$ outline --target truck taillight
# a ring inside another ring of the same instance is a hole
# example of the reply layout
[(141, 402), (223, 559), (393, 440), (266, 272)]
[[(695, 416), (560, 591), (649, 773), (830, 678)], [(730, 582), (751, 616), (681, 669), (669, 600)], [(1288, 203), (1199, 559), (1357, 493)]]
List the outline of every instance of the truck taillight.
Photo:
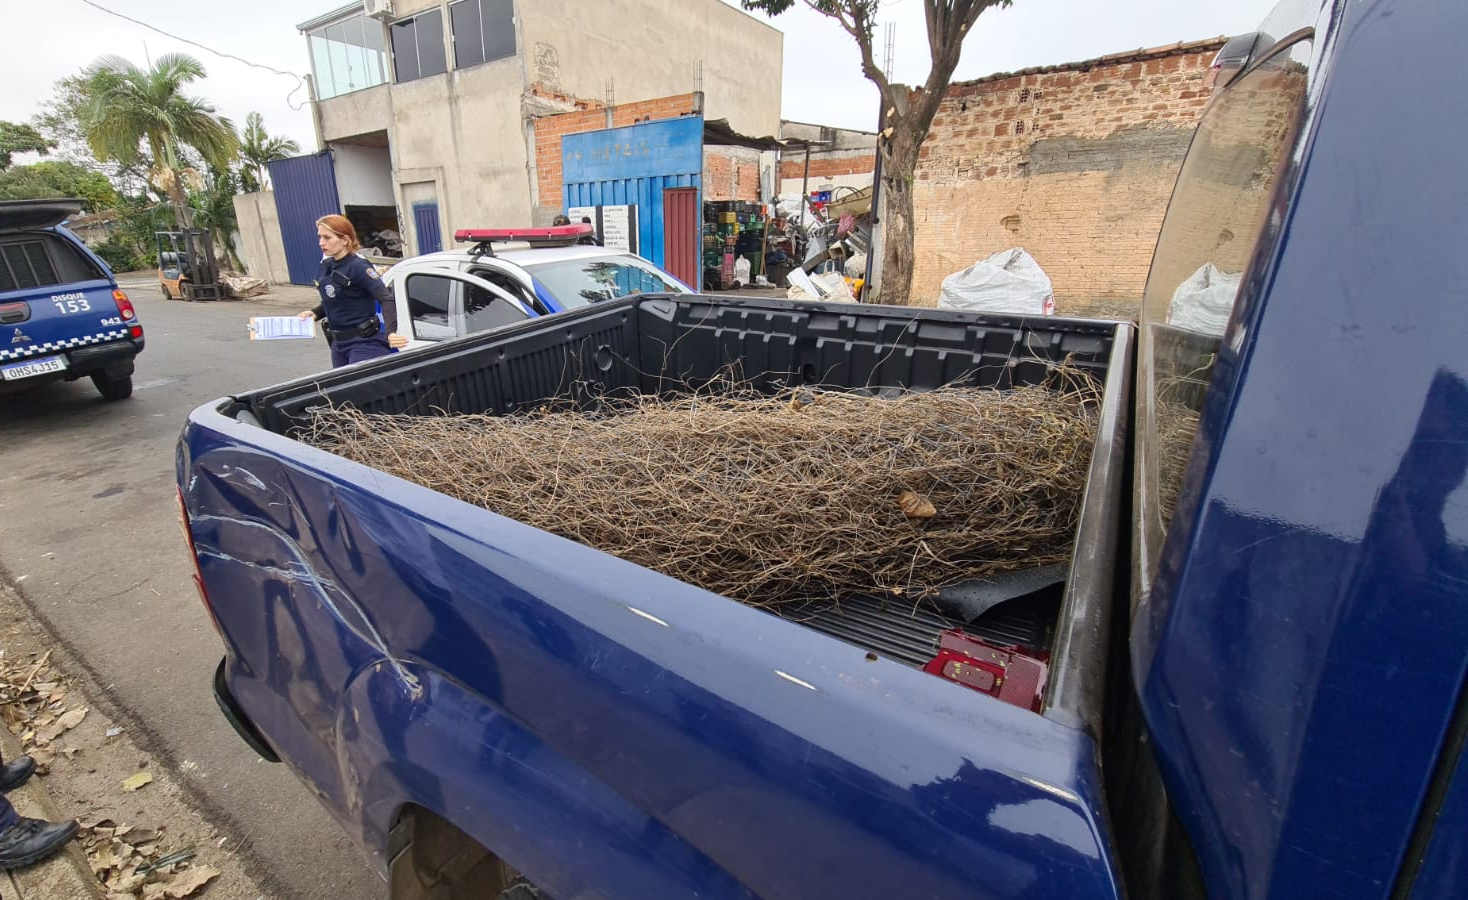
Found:
[(176, 489), (180, 511), (180, 523), (186, 545), (193, 567), (193, 580), (202, 602), (216, 631), (222, 634), (218, 621), (213, 609), (203, 580), (186, 504), (182, 495), (181, 489)]
[(143, 335), (143, 328), (136, 323), (137, 315), (134, 307), (124, 291), (117, 289), (113, 291), (113, 298), (121, 318), (126, 322), (132, 323), (129, 330), (131, 337), (140, 339)]

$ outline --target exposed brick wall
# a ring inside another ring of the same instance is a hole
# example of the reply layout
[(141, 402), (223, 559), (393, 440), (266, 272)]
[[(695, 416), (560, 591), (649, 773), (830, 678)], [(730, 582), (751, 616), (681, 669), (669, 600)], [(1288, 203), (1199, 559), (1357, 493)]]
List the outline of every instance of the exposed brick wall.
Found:
[(1059, 314), (1136, 313), (1165, 208), (1198, 117), (1209, 99), (1203, 78), (1221, 40), (952, 85), (920, 152), (914, 187), (915, 229), (914, 299), (933, 305), (943, 278), (1001, 250), (1020, 245), (1029, 251), (1053, 279)]
[[(810, 159), (809, 176), (812, 180), (851, 175), (870, 174), (875, 170), (875, 150), (869, 152), (863, 151), (839, 151), (829, 155), (812, 152)], [(802, 150), (797, 149), (788, 152), (782, 159), (780, 169), (780, 180), (801, 179), (805, 172), (805, 158)]]
[(703, 198), (707, 201), (739, 200), (757, 202), (761, 199), (760, 192), (761, 169), (759, 152), (729, 147), (706, 147), (704, 153), (704, 165), (702, 177)]
[[(580, 107), (567, 112), (539, 117), (534, 120), (538, 195), (538, 204), (542, 209), (559, 211), (562, 206), (563, 173), (561, 151), (561, 138), (567, 135), (633, 125), (644, 121), (674, 118), (697, 111), (697, 97), (691, 93), (620, 105), (613, 108), (609, 127), (605, 105), (596, 101), (576, 100), (555, 94), (537, 85), (530, 90), (536, 98)], [(757, 191), (758, 174), (756, 169), (755, 182)]]

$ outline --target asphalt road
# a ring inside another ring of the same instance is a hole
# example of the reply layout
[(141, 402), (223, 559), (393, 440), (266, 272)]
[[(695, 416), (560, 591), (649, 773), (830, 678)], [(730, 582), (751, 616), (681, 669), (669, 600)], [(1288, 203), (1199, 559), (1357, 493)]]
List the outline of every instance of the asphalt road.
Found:
[(386, 896), (384, 883), (306, 788), (282, 765), (267, 764), (250, 752), (217, 711), (209, 686), (222, 649), (190, 580), (191, 568), (181, 537), (174, 483), (174, 444), (190, 409), (215, 398), (328, 368), (330, 355), (323, 341), (248, 342), (245, 323), (249, 315), (289, 313), (286, 307), (263, 309), (255, 302), (182, 303), (163, 300), (154, 281), (123, 284), (139, 309), (147, 344), (137, 363), (133, 398), (111, 404), (102, 400), (88, 380), (55, 384), (0, 401), (0, 575), (16, 582), (33, 610), (87, 666), (94, 680), (143, 733), (145, 747), (165, 761), (205, 814), (239, 845), (252, 874), (280, 898), (370, 898)]

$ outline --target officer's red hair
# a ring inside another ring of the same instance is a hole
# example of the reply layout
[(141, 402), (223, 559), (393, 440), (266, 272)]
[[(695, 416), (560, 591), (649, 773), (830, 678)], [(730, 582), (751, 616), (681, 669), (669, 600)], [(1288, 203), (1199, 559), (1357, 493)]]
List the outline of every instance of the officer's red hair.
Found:
[(344, 216), (335, 214), (328, 214), (316, 220), (316, 225), (324, 228), (341, 238), (347, 239), (347, 252), (355, 252), (362, 248), (353, 224)]

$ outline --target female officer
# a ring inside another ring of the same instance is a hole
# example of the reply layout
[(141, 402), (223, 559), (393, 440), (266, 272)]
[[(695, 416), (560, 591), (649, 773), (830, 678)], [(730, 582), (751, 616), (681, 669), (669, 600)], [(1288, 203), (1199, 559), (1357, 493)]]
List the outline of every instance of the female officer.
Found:
[[(354, 227), (343, 215), (326, 215), (317, 220), (318, 244), (324, 255), (315, 281), (322, 303), (314, 309), (300, 312), (300, 318), (326, 319), (323, 328), (331, 348), (333, 368), (387, 355), (392, 348), (406, 346), (408, 337), (396, 333), (397, 309), (391, 293), (383, 283), (372, 265), (355, 253), (360, 247)], [(386, 324), (385, 335), (376, 314), (379, 304)]]

